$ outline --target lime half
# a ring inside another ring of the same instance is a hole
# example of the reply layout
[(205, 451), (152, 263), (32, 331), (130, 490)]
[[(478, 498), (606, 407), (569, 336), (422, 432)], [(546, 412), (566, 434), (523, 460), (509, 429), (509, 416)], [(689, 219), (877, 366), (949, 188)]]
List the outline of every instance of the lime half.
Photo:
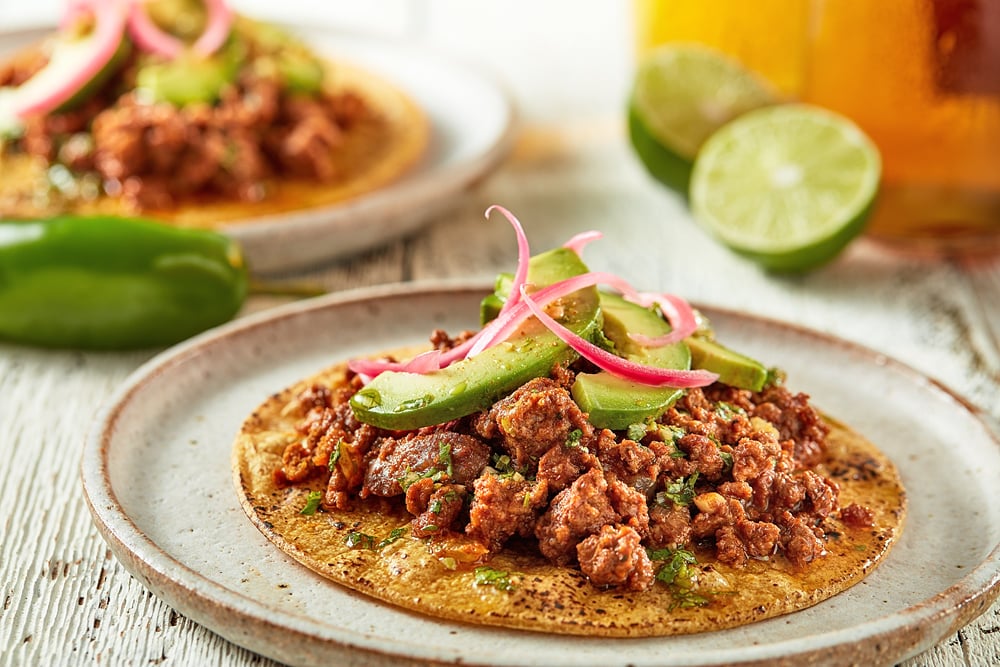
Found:
[(696, 219), (730, 248), (755, 260), (773, 271), (805, 271), (831, 260), (862, 230), (876, 198), (881, 174), (881, 159), (873, 142), (850, 120), (826, 110), (806, 105), (781, 105), (753, 111), (722, 127), (704, 143), (695, 163), (690, 184), (691, 209)]
[(642, 59), (637, 69), (629, 104), (629, 128), (632, 145), (646, 167), (655, 178), (686, 195), (692, 164), (702, 144), (717, 128), (743, 113), (776, 102), (776, 95), (767, 83), (726, 55), (707, 47), (691, 44), (675, 44), (657, 48)]

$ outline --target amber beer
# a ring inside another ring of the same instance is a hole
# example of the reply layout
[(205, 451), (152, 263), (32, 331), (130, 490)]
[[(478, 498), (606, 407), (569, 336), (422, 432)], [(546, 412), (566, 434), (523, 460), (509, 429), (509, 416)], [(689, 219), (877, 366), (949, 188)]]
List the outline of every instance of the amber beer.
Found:
[(884, 160), (883, 189), (869, 229), (874, 236), (923, 244), (928, 247), (1000, 250), (1000, 0), (670, 0), (637, 0), (637, 40), (641, 51), (665, 42), (696, 41), (718, 48), (769, 79), (785, 95), (841, 112), (856, 121), (878, 144)]

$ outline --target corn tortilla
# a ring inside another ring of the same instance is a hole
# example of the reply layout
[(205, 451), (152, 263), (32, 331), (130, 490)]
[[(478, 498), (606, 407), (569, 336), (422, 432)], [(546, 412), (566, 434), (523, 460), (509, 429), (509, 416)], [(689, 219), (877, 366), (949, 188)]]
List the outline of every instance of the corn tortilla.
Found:
[[(247, 516), (275, 545), (303, 565), (338, 584), (399, 607), (448, 620), (542, 632), (607, 637), (643, 637), (677, 635), (735, 627), (807, 608), (854, 585), (881, 563), (900, 536), (906, 511), (906, 495), (895, 467), (874, 445), (842, 422), (829, 418), (828, 460), (815, 470), (839, 483), (841, 506), (856, 502), (874, 510), (873, 528), (841, 528), (833, 517), (835, 538), (826, 540), (827, 554), (806, 568), (797, 570), (780, 555), (767, 561), (751, 560), (744, 569), (735, 569), (717, 561), (711, 552), (697, 552), (699, 592), (711, 593), (707, 607), (679, 607), (672, 591), (662, 584), (642, 593), (598, 589), (579, 570), (552, 565), (542, 555), (511, 543), (487, 563), (492, 568), (510, 573), (511, 591), (477, 583), (472, 568), (448, 569), (437, 552), (448, 544), (403, 536), (377, 550), (349, 547), (345, 540), (351, 531), (368, 534), (380, 542), (413, 519), (395, 499), (355, 500), (350, 511), (319, 511), (309, 517), (300, 513), (310, 492), (324, 489), (321, 479), (281, 489), (271, 474), (281, 463), (282, 450), (296, 435), (288, 407), (300, 392), (316, 383), (333, 387), (345, 382), (346, 364), (340, 364), (268, 398), (243, 424), (234, 445), (232, 460), (235, 486)], [(406, 358), (406, 352), (395, 351), (396, 358)]]

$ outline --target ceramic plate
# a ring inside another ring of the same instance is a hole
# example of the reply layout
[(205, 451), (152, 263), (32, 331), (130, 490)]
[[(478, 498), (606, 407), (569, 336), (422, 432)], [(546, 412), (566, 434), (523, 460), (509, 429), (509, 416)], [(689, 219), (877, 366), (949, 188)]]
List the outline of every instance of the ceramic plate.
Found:
[[(240, 241), (255, 273), (271, 273), (309, 267), (328, 260), (344, 257), (414, 232), (459, 200), (458, 195), (476, 185), (498, 166), (511, 147), (515, 131), (515, 112), (508, 93), (487, 73), (443, 54), (402, 41), (297, 26), (289, 28), (320, 52), (334, 60), (343, 59), (379, 75), (407, 93), (422, 107), (431, 122), (431, 138), (427, 153), (415, 169), (388, 186), (337, 204), (230, 224), (223, 230)], [(50, 32), (49, 28), (0, 33), (0, 59), (34, 42)]]
[(1000, 591), (1000, 509), (994, 495), (1000, 484), (1000, 444), (972, 409), (943, 387), (897, 362), (855, 345), (791, 325), (733, 312), (704, 308), (724, 341), (788, 372), (790, 386), (811, 394), (818, 405), (863, 432), (896, 462), (909, 493), (910, 507), (902, 538), (885, 563), (862, 583), (815, 607), (738, 629), (663, 639), (607, 639), (557, 636), (444, 622), (398, 610), (332, 584), (286, 557), (252, 526), (237, 502), (230, 470), (230, 447), (241, 422), (267, 396), (337, 360), (425, 340), (434, 327), (454, 331), (477, 325), (478, 303), (487, 286), (429, 285), (385, 287), (325, 297), (240, 320), (165, 352), (135, 372), (101, 410), (84, 449), (82, 479), (96, 523), (120, 561), (153, 592), (187, 616), (242, 646), (291, 664), (379, 665), (426, 662), (517, 665), (635, 665), (802, 664), (811, 660), (870, 664), (894, 662), (934, 645), (986, 609)]

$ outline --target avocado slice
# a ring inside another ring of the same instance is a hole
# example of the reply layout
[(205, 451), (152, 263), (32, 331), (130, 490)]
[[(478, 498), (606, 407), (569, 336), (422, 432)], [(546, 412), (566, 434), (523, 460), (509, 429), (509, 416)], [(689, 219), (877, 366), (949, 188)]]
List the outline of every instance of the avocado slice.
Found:
[[(574, 399), (596, 427), (617, 430), (660, 416), (683, 394), (683, 390), (669, 387), (653, 387), (629, 381), (604, 371), (594, 374), (579, 373), (570, 391)], [(682, 342), (655, 348), (641, 346), (630, 339), (627, 333), (640, 333), (653, 337), (665, 334), (671, 330), (669, 325), (662, 317), (652, 310), (630, 302), (619, 296), (601, 292), (600, 303), (604, 319), (604, 335), (614, 343), (618, 354), (632, 361), (649, 366), (673, 369), (689, 369), (692, 358), (686, 345)]]
[(254, 65), (259, 72), (276, 76), (291, 93), (314, 95), (322, 89), (326, 76), (326, 68), (322, 59), (307, 46), (291, 34), (277, 26), (240, 17), (234, 28), (235, 32), (254, 44), (254, 49), (257, 55)]
[(707, 338), (693, 336), (685, 340), (690, 350), (692, 367), (707, 370), (719, 374), (719, 382), (742, 389), (760, 391), (767, 381), (768, 371), (760, 362), (730, 349), (715, 341)]
[(237, 63), (227, 52), (221, 51), (210, 57), (202, 57), (192, 53), (187, 53), (174, 60), (165, 62), (152, 62), (139, 67), (136, 76), (136, 86), (144, 92), (154, 102), (167, 102), (179, 107), (198, 102), (213, 103), (219, 98), (222, 88), (236, 79)]
[(291, 92), (312, 95), (320, 91), (325, 77), (325, 69), (322, 63), (307, 50), (287, 50), (276, 55), (277, 69), (286, 88)]
[[(533, 317), (506, 341), (484, 351), (475, 357), (457, 362), (443, 369), (425, 374), (385, 371), (351, 398), (352, 410), (361, 422), (392, 430), (409, 430), (446, 422), (487, 408), (500, 398), (533, 378), (547, 376), (555, 365), (574, 360), (577, 354)], [(573, 250), (558, 248), (533, 257), (529, 263), (528, 281), (543, 286), (587, 272), (587, 267)], [(589, 287), (578, 291), (563, 300), (562, 324), (582, 337), (590, 339), (600, 330), (600, 312), (597, 288)]]

